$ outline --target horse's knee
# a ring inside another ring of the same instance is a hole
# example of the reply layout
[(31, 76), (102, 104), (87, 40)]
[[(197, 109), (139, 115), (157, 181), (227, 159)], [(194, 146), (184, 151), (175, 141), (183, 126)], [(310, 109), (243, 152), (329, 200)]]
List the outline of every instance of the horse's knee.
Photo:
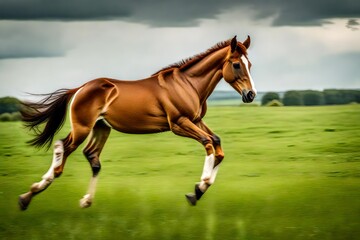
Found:
[(222, 151), (218, 153), (217, 152), (215, 156), (218, 163), (216, 164), (220, 164), (223, 160), (224, 158), (224, 154)]
[(212, 134), (212, 139), (214, 143), (215, 146), (220, 146), (221, 145), (221, 141), (220, 137), (215, 134), (213, 136)]
[(212, 139), (214, 146), (215, 151), (216, 165), (220, 163), (224, 158), (224, 153), (221, 147), (221, 141), (220, 137), (214, 134), (212, 137)]
[(85, 148), (83, 151), (83, 153), (90, 164), (92, 170), (93, 176), (97, 176), (101, 169), (101, 166), (99, 158), (97, 154), (93, 154), (89, 153)]
[(208, 156), (214, 153), (214, 147), (212, 139), (209, 137), (203, 137), (201, 140), (201, 142), (204, 147), (207, 154), (207, 156)]

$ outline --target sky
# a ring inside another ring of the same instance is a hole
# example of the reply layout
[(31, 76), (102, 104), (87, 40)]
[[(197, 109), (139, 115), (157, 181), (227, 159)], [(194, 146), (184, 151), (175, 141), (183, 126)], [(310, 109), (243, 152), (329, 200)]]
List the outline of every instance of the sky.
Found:
[[(146, 78), (166, 66), (204, 51), (216, 44), (237, 35), (239, 41), (244, 41), (249, 34), (252, 40), (248, 56), (252, 64), (251, 72), (258, 92), (312, 89), (317, 90), (332, 88), (348, 89), (353, 88), (360, 89), (360, 0), (303, 0), (299, 1), (267, 0), (236, 1), (232, 0), (210, 0), (204, 1), (184, 0), (180, 1), (168, 0), (136, 0), (131, 1), (117, 0), (64, 0), (60, 1), (40, 0), (0, 0), (0, 96), (14, 96), (22, 99), (27, 97), (27, 93), (47, 93), (62, 88), (73, 88), (95, 78), (102, 77), (130, 80)], [(222, 80), (216, 90), (231, 90), (230, 86)]]

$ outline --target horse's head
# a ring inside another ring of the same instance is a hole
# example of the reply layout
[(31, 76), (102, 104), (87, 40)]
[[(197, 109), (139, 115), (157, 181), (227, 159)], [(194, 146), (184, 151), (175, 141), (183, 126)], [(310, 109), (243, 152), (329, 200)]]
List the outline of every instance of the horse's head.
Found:
[(246, 40), (242, 43), (237, 41), (236, 36), (231, 40), (231, 42), (227, 56), (227, 58), (223, 66), (222, 73), (223, 71), (223, 78), (238, 92), (242, 95), (242, 99), (244, 103), (249, 103), (253, 101), (255, 97), (257, 92), (255, 88), (254, 83), (250, 74), (251, 63), (248, 59), (246, 52), (250, 45), (250, 37), (248, 36)]

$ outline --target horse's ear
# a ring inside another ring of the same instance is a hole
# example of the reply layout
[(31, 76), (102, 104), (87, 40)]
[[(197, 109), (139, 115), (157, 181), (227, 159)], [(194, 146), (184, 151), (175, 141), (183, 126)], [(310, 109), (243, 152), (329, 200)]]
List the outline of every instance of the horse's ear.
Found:
[(250, 37), (248, 34), (247, 38), (243, 43), (244, 46), (248, 49), (250, 45), (251, 41)]
[(233, 39), (231, 41), (231, 51), (232, 53), (236, 51), (235, 50), (237, 49), (237, 39), (235, 38), (237, 38), (236, 34)]

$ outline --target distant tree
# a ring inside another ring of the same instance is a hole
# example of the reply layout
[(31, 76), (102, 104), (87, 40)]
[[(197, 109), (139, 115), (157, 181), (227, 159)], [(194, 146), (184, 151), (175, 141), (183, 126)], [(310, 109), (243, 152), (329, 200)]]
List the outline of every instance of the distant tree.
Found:
[(343, 103), (341, 93), (339, 90), (333, 89), (328, 89), (323, 91), (324, 102), (326, 105), (330, 105), (341, 104)]
[(309, 91), (305, 91), (302, 93), (303, 103), (306, 106), (310, 106), (321, 105), (324, 103), (323, 94), (323, 93), (319, 91), (307, 90)]
[(12, 120), (12, 117), (10, 113), (2, 113), (4, 114), (0, 114), (0, 122), (8, 122)]
[(346, 104), (354, 102), (360, 103), (360, 90), (339, 90), (341, 94), (342, 99), (344, 104)]
[(282, 101), (285, 106), (306, 105), (304, 106), (324, 105), (322, 104), (328, 105), (343, 104), (356, 103), (360, 103), (360, 90), (351, 90), (331, 89), (327, 89), (323, 91), (306, 90), (304, 91), (291, 91), (285, 92), (284, 96)]
[(20, 102), (18, 99), (11, 97), (2, 97), (4, 98), (0, 98), (0, 114), (5, 113), (11, 113), (16, 112), (20, 110)]
[(0, 122), (19, 121), (21, 120), (21, 114), (19, 112), (15, 112), (13, 113), (6, 113), (0, 114)]
[(285, 106), (299, 106), (303, 105), (302, 96), (300, 92), (296, 91), (287, 91), (286, 93), (285, 91), (282, 101)]
[(271, 100), (276, 100), (280, 101), (280, 97), (278, 93), (274, 92), (266, 92), (268, 93), (264, 94), (263, 98), (262, 96), (261, 103), (262, 105), (266, 105), (267, 103), (273, 101)]
[(21, 121), (22, 120), (22, 116), (21, 116), (20, 112), (13, 112), (11, 115), (11, 121)]

